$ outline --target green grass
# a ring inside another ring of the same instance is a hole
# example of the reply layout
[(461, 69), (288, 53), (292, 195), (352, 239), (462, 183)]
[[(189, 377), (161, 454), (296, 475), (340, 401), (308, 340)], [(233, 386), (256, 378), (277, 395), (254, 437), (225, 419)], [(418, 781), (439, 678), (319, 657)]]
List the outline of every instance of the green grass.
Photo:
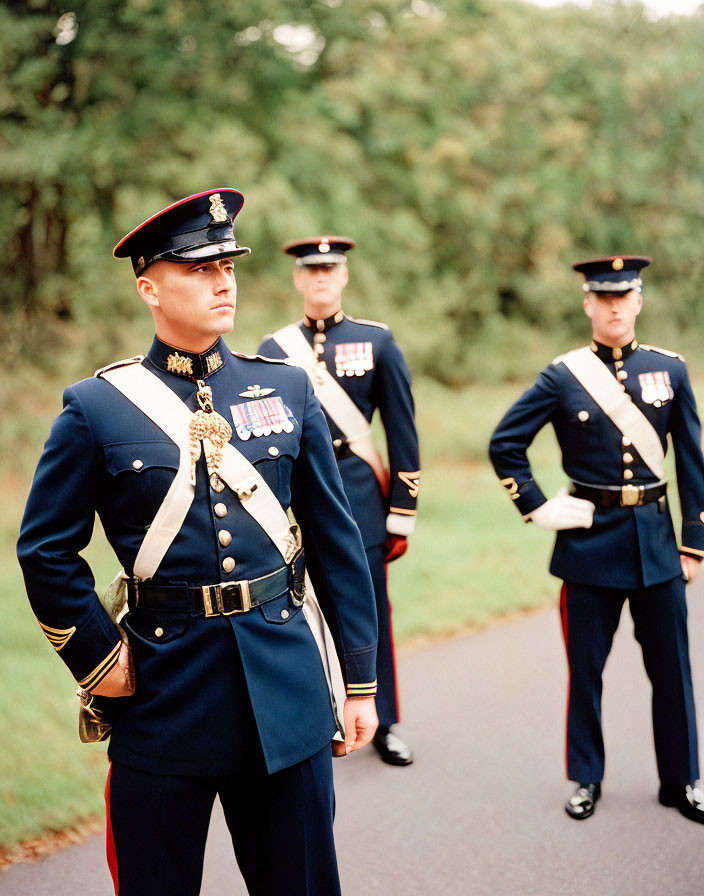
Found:
[[(1, 554), (0, 589), (3, 623), (0, 632), (0, 717), (4, 720), (0, 742), (0, 851), (28, 837), (50, 830), (62, 830), (103, 811), (102, 794), (107, 768), (104, 745), (87, 746), (79, 743), (77, 731), (77, 705), (74, 680), (43, 635), (28, 605), (20, 572), (9, 543), (14, 541), (5, 530)], [(107, 546), (97, 538), (90, 553), (97, 566), (99, 582), (105, 583), (112, 563)]]
[(547, 561), (552, 540), (550, 535), (525, 524), (497, 485), (495, 478), (485, 467), (447, 466), (430, 470), (425, 477), (422, 511), (407, 554), (389, 567), (389, 586), (393, 609), (394, 634), (398, 644), (420, 637), (448, 634), (466, 626), (484, 624), (493, 617), (543, 604), (556, 596), (557, 585), (547, 572)]
[[(390, 566), (389, 578), (396, 644), (449, 634), (469, 625), (484, 625), (496, 616), (557, 601), (558, 582), (547, 573), (552, 536), (524, 523), (496, 479), (486, 457), (487, 440), (502, 412), (521, 393), (519, 386), (471, 387), (453, 393), (430, 382), (419, 382), (415, 390), (422, 443), (423, 473), (417, 527), (405, 557)], [(0, 604), (4, 613), (0, 634), (0, 716), (4, 720), (0, 740), (0, 853), (24, 839), (46, 831), (67, 828), (103, 811), (102, 792), (107, 768), (104, 745), (86, 746), (78, 741), (75, 683), (44, 637), (29, 608), (13, 550), (21, 512), (33, 468), (56, 404), (35, 394), (35, 418), (22, 423), (24, 452), (17, 452), (4, 480), (5, 516), (0, 531)], [(530, 453), (535, 475), (546, 494), (553, 494), (565, 481), (553, 435), (548, 429), (539, 435)], [(101, 592), (118, 569), (99, 527), (85, 554), (93, 568)]]

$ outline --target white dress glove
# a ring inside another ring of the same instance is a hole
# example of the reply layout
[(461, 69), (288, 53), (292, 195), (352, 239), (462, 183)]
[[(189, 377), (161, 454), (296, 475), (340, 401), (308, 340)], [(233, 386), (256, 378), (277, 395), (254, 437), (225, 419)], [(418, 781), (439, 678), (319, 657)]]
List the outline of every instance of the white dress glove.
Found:
[(556, 495), (530, 513), (526, 518), (533, 521), (539, 528), (547, 530), (558, 530), (578, 528), (588, 528), (592, 527), (595, 506), (592, 502), (569, 495), (564, 487)]

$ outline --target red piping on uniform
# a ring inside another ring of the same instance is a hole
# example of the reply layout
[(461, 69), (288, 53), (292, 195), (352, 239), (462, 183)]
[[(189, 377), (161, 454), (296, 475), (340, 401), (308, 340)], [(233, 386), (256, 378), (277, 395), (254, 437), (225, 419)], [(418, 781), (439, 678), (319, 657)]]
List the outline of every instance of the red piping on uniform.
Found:
[(568, 644), (568, 627), (567, 606), (566, 602), (567, 596), (567, 587), (565, 582), (563, 582), (560, 594), (560, 612), (563, 636), (565, 644), (567, 659), (568, 674), (567, 693), (566, 721), (565, 726), (565, 762), (566, 774), (569, 780), (568, 743), (569, 706), (571, 686), (571, 673)]
[(106, 813), (106, 850), (107, 862), (112, 878), (116, 896), (119, 890), (118, 871), (116, 853), (113, 833), (111, 821), (110, 796), (111, 769), (112, 767), (110, 762), (105, 791)]
[(392, 624), (392, 607), (388, 592), (388, 565), (386, 562), (384, 566), (386, 578), (386, 587), (388, 608), (389, 624), (389, 633), (392, 664), (393, 682), (394, 698), (397, 721), (400, 721), (400, 714), (398, 696), (397, 678), (395, 652)]

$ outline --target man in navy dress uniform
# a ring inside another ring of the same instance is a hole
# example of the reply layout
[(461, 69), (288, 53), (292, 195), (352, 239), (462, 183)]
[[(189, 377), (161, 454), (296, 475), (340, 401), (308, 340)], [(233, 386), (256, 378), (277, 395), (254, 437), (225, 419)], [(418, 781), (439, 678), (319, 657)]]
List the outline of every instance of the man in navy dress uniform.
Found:
[[(330, 739), (345, 728), (331, 748), (338, 756), (369, 743), (377, 725), (374, 704), (377, 629), (372, 586), (360, 537), (342, 487), (323, 414), (305, 372), (284, 363), (231, 352), (221, 337), (232, 329), (236, 298), (233, 258), (251, 251), (237, 245), (232, 226), (244, 197), (229, 187), (189, 197), (156, 214), (122, 239), (113, 254), (132, 259), (138, 292), (154, 316), (156, 336), (147, 356), (117, 363), (68, 388), (40, 460), (26, 508), (18, 548), (31, 605), (46, 636), (112, 728), (107, 798), (109, 863), (118, 896), (188, 896), (199, 893), (206, 836), (214, 798), (220, 797), (238, 861), (250, 894), (327, 896), (340, 892), (332, 829), (334, 803)], [(129, 610), (118, 628), (95, 594), (92, 572), (79, 554), (90, 540), (96, 511), (123, 569)], [(330, 668), (339, 653), (347, 696), (336, 703)], [(301, 534), (306, 566), (323, 612), (317, 616), (303, 578)]]
[[(491, 439), (490, 457), (501, 482), (525, 520), (557, 533), (550, 571), (562, 580), (561, 613), (569, 667), (567, 735), (567, 777), (579, 785), (564, 808), (573, 819), (589, 818), (600, 796), (605, 760), (601, 721), (602, 673), (626, 598), (652, 687), (652, 714), (661, 804), (676, 807), (689, 819), (704, 822), (704, 794), (698, 785), (698, 750), (688, 646), (685, 581), (694, 579), (704, 554), (704, 471), (700, 425), (684, 359), (675, 353), (636, 342), (634, 325), (642, 305), (640, 271), (651, 262), (646, 256), (614, 256), (573, 265), (585, 278), (584, 309), (592, 324), (593, 344), (558, 357), (503, 417)], [(553, 425), (562, 454), (563, 468), (572, 483), (548, 501), (532, 477), (526, 452), (537, 432), (549, 422)], [(678, 548), (669, 511), (663, 463), (669, 432), (674, 450), (682, 518), (682, 545)]]
[[(380, 322), (350, 318), (342, 311), (342, 292), (348, 281), (347, 252), (356, 244), (351, 238), (336, 236), (319, 236), (290, 242), (283, 250), (295, 258), (294, 286), (303, 295), (304, 317), (300, 323), (291, 325), (264, 339), (259, 348), (260, 354), (276, 358), (288, 357), (307, 369), (327, 418), (345, 491), (362, 535), (374, 584), (379, 628), (377, 660), (378, 693), (375, 701), (380, 724), (373, 742), (383, 761), (395, 765), (409, 765), (413, 759), (410, 748), (391, 728), (399, 719), (398, 699), (387, 583), (387, 565), (407, 551), (407, 539), (414, 527), (420, 475), (419, 455), (410, 375), (405, 360), (388, 327)], [(369, 425), (377, 407), (386, 433), (390, 471), (386, 469), (371, 439)]]

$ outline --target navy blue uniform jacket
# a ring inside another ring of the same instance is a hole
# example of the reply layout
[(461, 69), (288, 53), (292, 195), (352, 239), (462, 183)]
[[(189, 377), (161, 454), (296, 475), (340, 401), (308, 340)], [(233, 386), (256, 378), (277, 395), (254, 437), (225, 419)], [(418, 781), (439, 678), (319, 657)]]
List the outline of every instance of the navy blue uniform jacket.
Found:
[[(547, 500), (532, 476), (526, 452), (541, 427), (552, 422), (562, 454), (563, 469), (570, 479), (597, 485), (647, 484), (657, 481), (656, 477), (570, 371), (558, 358), (540, 374), (535, 384), (509, 409), (492, 435), (489, 455), (497, 473), (524, 517)], [(639, 507), (596, 508), (592, 528), (558, 531), (550, 571), (560, 579), (582, 584), (618, 588), (649, 586), (681, 575), (678, 549), (668, 506), (660, 513), (657, 501)], [(627, 373), (622, 385), (658, 433), (665, 451), (670, 433), (675, 457), (678, 489), (682, 511), (682, 551), (698, 557), (704, 556), (704, 461), (702, 457), (700, 423), (684, 360), (673, 352), (636, 345), (624, 349), (621, 369)], [(617, 371), (610, 349), (600, 346), (597, 353), (614, 375)], [(660, 386), (654, 390), (651, 374), (655, 374)], [(630, 468), (632, 479), (623, 475)]]
[[(327, 321), (320, 358), (332, 376), (342, 387), (369, 423), (378, 407), (386, 435), (390, 473), (390, 490), (388, 498), (384, 498), (372, 469), (365, 461), (354, 455), (340, 458), (339, 470), (353, 513), (361, 532), (365, 548), (377, 546), (385, 542), (387, 514), (392, 513), (406, 517), (409, 523), (408, 532), (413, 528), (420, 475), (418, 439), (414, 421), (414, 404), (411, 389), (411, 377), (404, 358), (388, 327), (380, 323), (350, 318), (340, 314), (340, 321)], [(339, 361), (346, 357), (344, 349), (353, 346), (358, 348), (359, 375), (343, 375)], [(260, 354), (273, 358), (284, 358), (284, 351), (271, 337), (265, 337), (258, 350)], [(299, 326), (308, 343), (313, 347), (315, 332), (302, 321)], [(343, 436), (333, 421), (326, 415), (333, 441), (343, 441)]]
[[(171, 774), (225, 774), (241, 767), (254, 750), (262, 750), (270, 773), (293, 764), (321, 750), (336, 730), (321, 659), (304, 616), (285, 593), (245, 614), (226, 617), (137, 607), (124, 621), (135, 659), (136, 694), (111, 702), (113, 727), (109, 752), (111, 758), (138, 769)], [(32, 608), (49, 639), (78, 681), (93, 685), (114, 664), (119, 633), (96, 596), (91, 571), (79, 553), (90, 541), (96, 510), (120, 563), (130, 575), (139, 546), (174, 477), (179, 458), (178, 448), (160, 429), (105, 380), (92, 377), (65, 390), (63, 411), (54, 423), (35, 476), (20, 533), (18, 551)], [(291, 507), (303, 534), (307, 564), (322, 608), (335, 638), (348, 685), (375, 682), (376, 626), (373, 591), (361, 540), (342, 488), (323, 413), (304, 372), (285, 364), (231, 354), (222, 339), (215, 346), (224, 363), (205, 378), (212, 389), (215, 410), (233, 425), (232, 442), (257, 468), (285, 509)], [(195, 499), (182, 527), (163, 560), (152, 582), (197, 585), (257, 578), (282, 566), (281, 554), (227, 486), (221, 493), (211, 489), (203, 456), (197, 466)], [(249, 399), (239, 396), (258, 384), (287, 407), (293, 430), (241, 440), (236, 433), (231, 407)], [(144, 364), (196, 411), (195, 381), (166, 371), (166, 355), (173, 350), (156, 339)], [(222, 566), (227, 557), (236, 561), (230, 574)], [(231, 544), (221, 544), (220, 532), (231, 534)]]

